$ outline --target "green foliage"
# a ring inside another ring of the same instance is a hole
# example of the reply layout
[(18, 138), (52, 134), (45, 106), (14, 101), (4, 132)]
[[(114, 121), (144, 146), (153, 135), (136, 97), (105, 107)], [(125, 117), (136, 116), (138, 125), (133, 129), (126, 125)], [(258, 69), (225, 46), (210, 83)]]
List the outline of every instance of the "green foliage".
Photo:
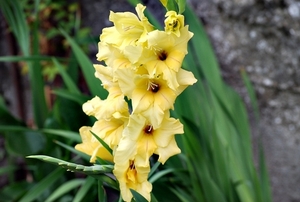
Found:
[(79, 202), (83, 201), (83, 200), (88, 193), (89, 193), (90, 189), (92, 189), (94, 184), (95, 184), (95, 179), (92, 177), (87, 177), (86, 180), (79, 190), (75, 196), (73, 200), (73, 202)]
[(61, 178), (63, 174), (64, 174), (62, 169), (58, 168), (54, 170), (54, 171), (47, 175), (46, 176), (43, 180), (40, 181), (27, 192), (20, 200), (20, 202), (30, 202), (35, 200), (39, 198), (41, 194), (51, 188), (50, 187), (50, 186)]
[(49, 156), (41, 155), (35, 155), (33, 156), (29, 156), (26, 158), (32, 158), (42, 160), (47, 162), (50, 163), (58, 165), (63, 168), (64, 168), (69, 171), (75, 172), (79, 172), (83, 173), (87, 175), (96, 175), (100, 174), (109, 173), (112, 171), (113, 167), (109, 165), (103, 165), (85, 166), (65, 161), (55, 158)]
[(133, 196), (135, 202), (147, 202), (147, 201), (144, 197), (134, 190), (130, 189), (131, 192)]
[(45, 202), (51, 202), (56, 200), (62, 197), (64, 194), (69, 192), (69, 191), (74, 189), (81, 185), (86, 181), (83, 179), (74, 179), (65, 183), (60, 186), (49, 196)]
[[(81, 105), (93, 96), (106, 97), (107, 93), (101, 86), (101, 82), (95, 78), (93, 65), (78, 40), (88, 32), (84, 29), (80, 29), (80, 21), (78, 17), (72, 19), (66, 24), (58, 24), (65, 29), (51, 28), (46, 34), (49, 39), (58, 36), (63, 37), (71, 49), (69, 58), (60, 58), (53, 56), (41, 56), (39, 48), (38, 35), (40, 23), (37, 19), (39, 13), (49, 5), (57, 12), (54, 18), (62, 22), (69, 14), (58, 9), (60, 5), (49, 0), (39, 4), (37, 0), (31, 5), (15, 0), (8, 1), (0, 0), (0, 7), (21, 50), (23, 56), (14, 56), (0, 57), (0, 61), (12, 62), (25, 61), (28, 67), (33, 101), (34, 129), (30, 128), (21, 120), (14, 118), (6, 107), (3, 98), (0, 96), (0, 132), (4, 135), (6, 149), (12, 162), (18, 157), (30, 156), (24, 160), (26, 170), (32, 181), (14, 179), (15, 166), (9, 165), (0, 169), (0, 175), (10, 175), (10, 183), (0, 191), (1, 199), (8, 201), (52, 201), (60, 199), (67, 201), (107, 201), (109, 197), (107, 189), (119, 190), (118, 183), (110, 176), (103, 173), (111, 173), (113, 168), (111, 164), (85, 166), (88, 162), (90, 157), (74, 149), (74, 145), (82, 141), (77, 131), (81, 125), (91, 125), (94, 120), (89, 118), (82, 112)], [(183, 67), (193, 72), (198, 82), (181, 94), (176, 101), (175, 110), (171, 113), (184, 123), (185, 134), (176, 138), (182, 150), (182, 154), (172, 157), (164, 166), (154, 161), (148, 180), (153, 183), (152, 201), (181, 201), (186, 202), (195, 201), (266, 202), (271, 201), (271, 197), (268, 174), (263, 153), (260, 154), (259, 171), (254, 166), (251, 147), (250, 132), (245, 106), (237, 93), (223, 82), (217, 60), (209, 40), (201, 23), (189, 6), (185, 7), (185, 0), (168, 0), (167, 9), (176, 11), (184, 14), (186, 23), (194, 34), (188, 48), (189, 53), (185, 59)], [(53, 66), (61, 77), (63, 84), (51, 92), (57, 96), (51, 108), (46, 107), (44, 89), (45, 83), (42, 76), (42, 62), (46, 62)], [(243, 70), (242, 75), (258, 120), (259, 114), (254, 91), (250, 81)], [(88, 90), (83, 93), (78, 83), (80, 71), (82, 72)], [(35, 12), (31, 13), (35, 19), (32, 25), (27, 25), (28, 10), (34, 8)], [(156, 27), (161, 27), (153, 15), (146, 10), (146, 14)], [(132, 190), (135, 201), (139, 202), (146, 201), (141, 195)], [(78, 163), (67, 162), (71, 159), (75, 161), (74, 154), (81, 157)], [(73, 172), (77, 172), (85, 174), (87, 178), (77, 177)], [(76, 11), (76, 6), (72, 4), (67, 8), (72, 12)], [(71, 36), (69, 30), (75, 28), (75, 36)], [(38, 159), (55, 165), (49, 165), (32, 159)], [(140, 2), (133, 0), (127, 0), (133, 4)], [(30, 32), (34, 36), (31, 44)], [(65, 168), (72, 172), (64, 172)], [(52, 169), (58, 166), (63, 168)], [(99, 141), (106, 146), (100, 138)], [(98, 189), (93, 188), (98, 185)]]

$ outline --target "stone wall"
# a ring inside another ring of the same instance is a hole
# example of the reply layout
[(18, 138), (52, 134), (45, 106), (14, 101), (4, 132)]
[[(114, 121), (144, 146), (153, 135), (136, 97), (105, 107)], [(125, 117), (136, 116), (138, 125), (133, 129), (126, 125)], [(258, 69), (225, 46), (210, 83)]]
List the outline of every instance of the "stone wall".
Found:
[(239, 92), (247, 102), (247, 97), (244, 86), (240, 78), (240, 69), (245, 68), (253, 83), (257, 94), (261, 115), (260, 125), (255, 125), (252, 118), (253, 141), (256, 145), (261, 139), (265, 150), (275, 202), (293, 202), (300, 201), (300, 132), (299, 128), (300, 108), (300, 48), (300, 2), (289, 0), (203, 0), (199, 1), (192, 1), (197, 13), (204, 23), (220, 62), (224, 80)]

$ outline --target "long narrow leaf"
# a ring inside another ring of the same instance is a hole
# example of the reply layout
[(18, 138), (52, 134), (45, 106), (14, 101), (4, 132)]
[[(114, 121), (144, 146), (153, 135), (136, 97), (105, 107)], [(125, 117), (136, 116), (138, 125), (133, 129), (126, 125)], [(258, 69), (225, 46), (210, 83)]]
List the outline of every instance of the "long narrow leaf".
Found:
[(68, 41), (71, 47), (82, 70), (89, 89), (93, 95), (97, 95), (103, 99), (106, 98), (107, 94), (107, 92), (101, 87), (101, 83), (99, 79), (98, 79), (94, 76), (95, 70), (90, 60), (82, 50), (79, 46), (64, 30), (60, 30), (61, 32)]
[(111, 155), (113, 152), (113, 150), (108, 146), (109, 145), (105, 143), (101, 138), (91, 131), (90, 130), (91, 133), (100, 143), (108, 152), (110, 152)]
[(105, 190), (103, 186), (103, 182), (100, 180), (98, 180), (98, 201), (101, 202), (107, 202), (107, 199)]
[(86, 154), (77, 150), (73, 147), (70, 146), (58, 141), (54, 141), (54, 142), (67, 150), (72, 152), (73, 153), (77, 154), (78, 155), (84, 159), (84, 160), (88, 161), (90, 160), (90, 156), (89, 156)]
[(62, 77), (65, 84), (70, 92), (75, 94), (77, 94), (75, 95), (80, 94), (80, 91), (76, 85), (73, 81), (69, 76), (65, 70), (62, 66), (58, 61), (56, 58), (52, 58), (53, 63), (55, 64), (58, 69), (59, 72)]
[(176, 169), (174, 169), (168, 168), (170, 169), (166, 169), (158, 172), (153, 175), (149, 180), (150, 183), (153, 183), (160, 178), (165, 175), (176, 171)]
[(134, 190), (132, 189), (130, 189), (131, 192), (135, 201), (136, 202), (147, 202), (147, 200), (140, 194)]
[(95, 183), (95, 179), (92, 177), (88, 176), (85, 181), (85, 183), (84, 183), (76, 194), (73, 200), (73, 202), (79, 202), (83, 201), (84, 198), (88, 193), (94, 184)]
[(64, 170), (60, 168), (57, 168), (51, 173), (38, 183), (23, 196), (19, 202), (30, 202), (35, 200), (38, 199), (41, 194), (48, 189), (49, 189), (50, 186), (59, 179), (60, 179), (64, 172)]
[(271, 202), (272, 200), (271, 196), (270, 181), (267, 166), (266, 164), (264, 151), (262, 145), (260, 146), (259, 161), (260, 163), (259, 168), (261, 184), (262, 194), (263, 192), (262, 198), (263, 196), (262, 201), (267, 202)]
[(52, 93), (64, 98), (66, 98), (76, 102), (81, 105), (85, 102), (91, 98), (82, 94), (80, 95), (72, 93), (69, 91), (62, 89), (55, 89), (57, 90), (53, 90)]
[[(49, 56), (37, 55), (33, 55), (31, 56), (1, 56), (0, 58), (0, 62), (11, 62), (28, 61), (51, 61), (52, 59), (53, 58)], [(66, 62), (70, 60), (69, 59), (56, 57), (57, 60), (62, 62)]]
[(251, 101), (251, 104), (255, 114), (256, 120), (259, 121), (259, 110), (256, 97), (254, 89), (252, 84), (251, 83), (251, 82), (245, 70), (243, 69), (242, 68), (241, 73), (242, 77), (245, 85), (247, 89), (247, 91)]
[(159, 166), (160, 165), (162, 164), (158, 161), (151, 167), (151, 170), (148, 177), (150, 178), (155, 172)]
[(84, 183), (85, 180), (83, 179), (74, 179), (67, 182), (66, 182), (60, 186), (47, 198), (45, 202), (51, 202), (56, 200), (57, 199), (58, 199), (70, 191), (80, 186)]
[[(23, 10), (21, 6), (21, 2), (16, 0), (7, 1), (1, 0), (0, 4), (7, 21), (8, 21), (21, 49), (24, 56), (28, 56), (31, 54), (30, 45), (29, 47), (30, 38), (28, 25), (26, 22), (26, 18)], [(33, 112), (35, 123), (40, 129), (43, 125), (44, 121), (46, 118), (48, 109), (47, 109), (45, 97), (44, 92), (44, 84), (42, 76), (41, 67), (39, 63), (35, 62), (28, 62), (28, 66), (33, 105)], [(39, 43), (38, 45), (37, 25), (37, 21), (34, 22), (33, 39), (33, 53), (36, 54), (38, 53), (38, 49)], [(37, 15), (35, 19), (38, 19)]]
[(75, 132), (63, 130), (51, 129), (42, 129), (41, 132), (52, 135), (60, 136), (65, 138), (69, 140), (72, 140), (78, 143), (81, 142), (81, 139), (79, 134)]

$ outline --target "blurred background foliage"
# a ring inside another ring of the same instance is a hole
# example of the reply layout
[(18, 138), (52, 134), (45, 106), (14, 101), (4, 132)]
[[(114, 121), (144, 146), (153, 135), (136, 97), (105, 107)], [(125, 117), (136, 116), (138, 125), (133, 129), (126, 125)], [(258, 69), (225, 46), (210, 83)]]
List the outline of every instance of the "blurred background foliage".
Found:
[[(116, 182), (109, 175), (74, 172), (68, 172), (57, 166), (25, 157), (29, 155), (42, 154), (78, 164), (89, 165), (87, 156), (75, 150), (74, 145), (81, 141), (77, 130), (84, 125), (92, 125), (94, 119), (85, 115), (80, 108), (82, 104), (96, 95), (105, 100), (107, 93), (102, 87), (99, 80), (95, 78), (91, 59), (87, 56), (89, 44), (95, 44), (94, 38), (99, 36), (90, 36), (90, 29), (80, 26), (80, 5), (76, 3), (69, 4), (64, 1), (42, 0), (0, 0), (1, 11), (7, 23), (7, 33), (12, 35), (18, 45), (18, 52), (14, 55), (0, 57), (0, 61), (17, 63), (24, 74), (28, 74), (32, 95), (33, 123), (27, 123), (14, 117), (5, 104), (4, 98), (0, 96), (0, 132), (5, 140), (5, 147), (2, 156), (7, 161), (0, 169), (0, 176), (6, 179), (0, 190), (1, 201), (97, 201), (119, 201), (119, 195)], [(153, 184), (153, 201), (182, 201), (186, 202), (197, 201), (216, 201), (269, 202), (271, 198), (268, 174), (262, 150), (259, 159), (258, 167), (254, 165), (251, 144), (251, 136), (246, 109), (243, 102), (237, 93), (222, 80), (217, 59), (202, 25), (188, 4), (184, 12), (186, 23), (194, 34), (188, 48), (189, 52), (182, 67), (193, 72), (198, 81), (178, 97), (172, 115), (182, 121), (185, 127), (185, 133), (176, 137), (182, 151), (182, 154), (173, 157), (164, 165), (155, 164), (155, 155), (153, 159), (153, 171), (149, 179)], [(241, 76), (245, 82), (258, 122), (259, 116), (255, 96), (247, 75), (243, 71)], [(155, 15), (146, 11), (147, 16), (156, 27), (161, 29), (162, 25), (158, 23)], [(134, 6), (138, 1), (128, 0)], [(72, 164), (65, 168), (73, 169)], [(136, 196), (136, 201), (143, 201)]]

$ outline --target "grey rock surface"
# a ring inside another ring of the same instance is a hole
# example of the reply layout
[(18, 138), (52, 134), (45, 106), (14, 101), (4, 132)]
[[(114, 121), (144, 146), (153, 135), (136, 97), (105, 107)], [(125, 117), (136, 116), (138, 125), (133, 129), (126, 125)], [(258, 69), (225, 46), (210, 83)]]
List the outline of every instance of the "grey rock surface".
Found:
[(240, 77), (240, 70), (245, 68), (254, 85), (257, 95), (261, 112), (261, 119), (258, 127), (253, 122), (253, 118), (249, 112), (253, 127), (253, 142), (257, 144), (261, 140), (264, 146), (269, 170), (274, 202), (293, 202), (300, 201), (300, 144), (299, 118), (300, 114), (299, 75), (300, 69), (299, 65), (300, 59), (300, 2), (291, 0), (201, 0), (192, 2), (197, 13), (204, 23), (219, 60), (225, 81), (233, 87), (244, 99), (247, 103), (248, 99), (245, 89)]

